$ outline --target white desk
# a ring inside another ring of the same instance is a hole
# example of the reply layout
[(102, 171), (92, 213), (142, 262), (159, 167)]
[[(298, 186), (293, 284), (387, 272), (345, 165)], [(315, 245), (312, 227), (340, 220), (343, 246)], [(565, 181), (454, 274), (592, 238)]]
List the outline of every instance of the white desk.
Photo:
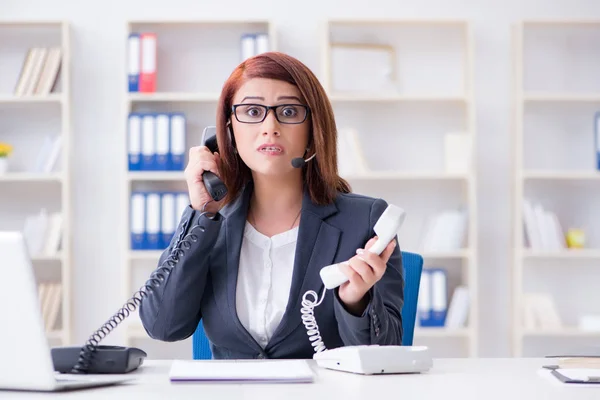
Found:
[(600, 399), (600, 387), (561, 386), (538, 375), (539, 368), (549, 362), (545, 359), (434, 359), (434, 367), (427, 374), (415, 375), (398, 375), (364, 376), (321, 369), (315, 365), (316, 378), (314, 383), (291, 384), (264, 384), (171, 383), (167, 377), (171, 361), (157, 361), (147, 360), (143, 366), (129, 375), (136, 378), (134, 382), (111, 387), (88, 389), (66, 393), (48, 393), (0, 392), (0, 400), (53, 398), (72, 399), (153, 399), (216, 399), (220, 400), (239, 399), (294, 399), (303, 400), (322, 399), (341, 400), (428, 399), (445, 400), (449, 398), (460, 400), (469, 399), (500, 399), (505, 400), (528, 399)]

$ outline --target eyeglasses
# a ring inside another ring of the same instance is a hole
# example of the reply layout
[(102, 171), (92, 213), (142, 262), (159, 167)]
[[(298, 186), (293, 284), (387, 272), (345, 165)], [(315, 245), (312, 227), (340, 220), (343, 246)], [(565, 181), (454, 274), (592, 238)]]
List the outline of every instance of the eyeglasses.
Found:
[(305, 122), (310, 110), (308, 106), (300, 104), (282, 104), (275, 106), (268, 106), (260, 104), (245, 104), (234, 104), (232, 107), (232, 111), (239, 122), (251, 124), (261, 123), (265, 120), (269, 110), (273, 110), (277, 120), (278, 121), (283, 124), (299, 124)]

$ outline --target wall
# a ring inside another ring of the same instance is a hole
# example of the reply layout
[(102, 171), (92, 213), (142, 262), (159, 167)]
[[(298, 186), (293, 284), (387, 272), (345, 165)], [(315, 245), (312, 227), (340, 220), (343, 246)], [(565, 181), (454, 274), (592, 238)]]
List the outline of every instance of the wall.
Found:
[[(23, 0), (3, 1), (0, 10), (0, 19), (65, 19), (72, 23), (72, 81), (74, 144), (74, 266), (75, 274), (74, 339), (81, 343), (124, 302), (120, 283), (123, 249), (119, 247), (119, 235), (123, 230), (119, 225), (122, 182), (121, 178), (122, 106), (124, 83), (125, 28), (127, 19), (215, 19), (248, 17), (273, 19), (278, 27), (279, 49), (301, 59), (320, 75), (318, 24), (326, 17), (465, 18), (473, 22), (475, 41), (475, 90), (477, 113), (479, 185), (480, 334), (480, 356), (509, 356), (509, 286), (511, 258), (510, 226), (511, 160), (510, 120), (511, 116), (510, 24), (524, 18), (590, 18), (600, 15), (600, 3), (593, 0), (549, 1), (539, 0), (479, 1), (457, 0), (421, 0), (417, 1), (373, 0), (369, 2), (350, 0), (325, 2), (314, 0), (276, 2), (257, 0), (251, 2), (232, 0), (226, 2), (178, 0), (162, 1), (144, 0), (89, 2)], [(117, 332), (106, 343), (119, 342)]]

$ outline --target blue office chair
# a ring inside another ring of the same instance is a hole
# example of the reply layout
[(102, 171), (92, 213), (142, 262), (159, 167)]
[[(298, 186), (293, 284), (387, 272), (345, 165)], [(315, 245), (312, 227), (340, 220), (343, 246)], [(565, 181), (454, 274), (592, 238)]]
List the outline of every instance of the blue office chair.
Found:
[[(421, 274), (423, 266), (423, 258), (419, 254), (401, 251), (405, 282), (404, 293), (404, 304), (401, 311), (403, 330), (403, 336), (402, 345), (411, 346), (413, 342), (414, 330), (416, 318), (418, 294), (419, 290)], [(212, 355), (209, 343), (203, 328), (201, 320), (192, 338), (193, 342), (193, 359), (211, 359)]]

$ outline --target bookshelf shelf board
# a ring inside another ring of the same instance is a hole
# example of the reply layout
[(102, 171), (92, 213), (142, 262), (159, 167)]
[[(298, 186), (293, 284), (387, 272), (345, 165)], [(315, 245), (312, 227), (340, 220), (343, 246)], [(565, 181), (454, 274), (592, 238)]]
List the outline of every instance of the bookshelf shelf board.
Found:
[(63, 260), (63, 256), (60, 254), (55, 254), (53, 255), (44, 255), (34, 256), (31, 258), (32, 262), (40, 262), (55, 261), (53, 262), (59, 261), (59, 262)]
[(600, 259), (600, 249), (571, 249), (559, 251), (544, 251), (527, 249), (523, 249), (523, 257), (530, 259), (554, 259), (558, 258), (563, 259)]
[(548, 93), (524, 93), (523, 96), (523, 100), (527, 102), (600, 102), (600, 93), (598, 94), (593, 93), (589, 94), (581, 93), (580, 94), (574, 93), (554, 93), (556, 94)]
[(191, 93), (179, 92), (159, 92), (155, 93), (129, 93), (128, 98), (130, 102), (215, 102), (219, 101), (220, 93), (197, 93), (189, 92)]
[(414, 338), (422, 338), (433, 337), (431, 338), (440, 337), (467, 337), (471, 334), (469, 328), (462, 328), (430, 327), (415, 327)]
[(61, 93), (50, 93), (52, 94), (44, 95), (18, 96), (8, 94), (0, 94), (0, 103), (4, 104), (21, 103), (63, 103), (65, 98)]
[(525, 329), (521, 332), (523, 336), (549, 337), (562, 337), (600, 337), (600, 331), (584, 331), (575, 327), (562, 327), (564, 328), (548, 329)]
[(145, 171), (141, 172), (128, 172), (128, 179), (131, 181), (179, 181), (184, 182), (185, 178), (182, 171)]
[(410, 172), (378, 171), (362, 174), (355, 174), (343, 176), (343, 178), (351, 181), (370, 180), (468, 180), (471, 178), (471, 174), (455, 173), (431, 172)]
[(146, 261), (146, 260), (153, 261), (158, 261), (159, 258), (163, 251), (159, 250), (138, 250), (136, 251), (130, 251), (129, 254), (129, 259), (131, 260)]
[(63, 175), (56, 173), (49, 174), (37, 173), (25, 173), (16, 172), (12, 173), (8, 173), (4, 175), (0, 175), (0, 182), (63, 182)]
[(51, 340), (61, 340), (64, 334), (62, 330), (54, 330), (46, 332), (46, 337)]
[(354, 94), (331, 94), (329, 99), (333, 102), (340, 102), (338, 103), (346, 102), (459, 102), (466, 103), (470, 100), (465, 96), (458, 96), (438, 95), (432, 94), (422, 95), (380, 94), (368, 94), (356, 93)]
[(472, 252), (468, 249), (460, 249), (462, 250), (450, 251), (439, 251), (441, 252), (433, 251), (429, 251), (420, 253), (425, 260), (430, 260), (453, 259), (466, 259), (472, 256)]
[(529, 171), (524, 171), (522, 174), (523, 179), (534, 180), (600, 180), (600, 171), (539, 171), (531, 170)]

